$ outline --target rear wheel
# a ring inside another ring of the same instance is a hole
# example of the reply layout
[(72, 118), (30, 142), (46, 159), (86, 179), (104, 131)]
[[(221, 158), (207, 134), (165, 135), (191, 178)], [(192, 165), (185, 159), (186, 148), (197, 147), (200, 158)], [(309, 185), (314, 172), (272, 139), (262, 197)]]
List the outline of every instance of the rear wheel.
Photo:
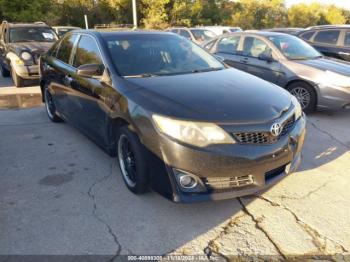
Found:
[(310, 113), (314, 111), (315, 111), (317, 102), (317, 96), (315, 91), (313, 87), (306, 83), (300, 82), (296, 82), (291, 84), (287, 87), (287, 89), (292, 95), (296, 97), (305, 113)]
[(2, 77), (9, 77), (10, 75), (10, 71), (9, 71), (5, 68), (4, 67), (4, 66), (0, 64), (0, 69)]
[(24, 79), (19, 76), (16, 72), (12, 66), (11, 68), (11, 75), (14, 83), (16, 87), (23, 87), (24, 85)]
[(123, 179), (128, 189), (135, 194), (141, 194), (145, 193), (148, 189), (148, 168), (146, 158), (147, 153), (145, 149), (139, 140), (138, 136), (134, 132), (130, 131), (127, 126), (122, 126), (119, 131), (119, 136), (117, 146), (117, 151), (119, 164)]
[(45, 102), (45, 106), (47, 114), (51, 121), (56, 122), (60, 122), (62, 121), (60, 117), (58, 117), (56, 113), (56, 108), (53, 99), (52, 95), (47, 87), (45, 87), (44, 90)]

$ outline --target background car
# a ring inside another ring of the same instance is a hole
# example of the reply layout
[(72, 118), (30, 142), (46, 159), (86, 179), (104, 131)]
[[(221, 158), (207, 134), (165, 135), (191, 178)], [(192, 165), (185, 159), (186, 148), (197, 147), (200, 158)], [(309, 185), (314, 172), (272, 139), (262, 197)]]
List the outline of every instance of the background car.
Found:
[(275, 32), (284, 33), (293, 35), (297, 35), (298, 33), (304, 29), (305, 28), (295, 28), (289, 27), (291, 28), (274, 28), (264, 29), (261, 31)]
[(302, 40), (295, 36), (279, 33), (259, 31), (255, 32), (247, 32), (235, 33), (217, 38), (206, 44), (204, 47), (214, 54), (222, 58), (225, 63), (233, 67), (252, 74), (289, 90), (300, 102), (305, 112), (312, 112), (316, 107), (329, 109), (350, 108), (350, 65), (339, 60), (335, 61), (324, 57), (311, 46)]
[(186, 38), (187, 39), (192, 41), (198, 44), (201, 44), (210, 40), (216, 37), (216, 34), (211, 31), (206, 29), (196, 28), (188, 28), (182, 27), (180, 28), (171, 28), (166, 31), (168, 31), (178, 34)]
[(5, 21), (2, 23), (0, 35), (0, 66), (2, 77), (8, 77), (11, 75), (16, 87), (20, 87), (24, 85), (26, 79), (39, 79), (39, 69), (38, 65), (39, 57), (49, 49), (56, 41), (58, 37), (52, 28), (45, 24), (46, 23), (38, 22), (29, 24), (17, 23), (9, 23)]
[(58, 36), (61, 37), (65, 34), (70, 31), (75, 30), (81, 29), (80, 27), (66, 26), (55, 26), (51, 27), (53, 28)]
[(323, 26), (318, 26), (310, 27), (296, 34), (301, 38), (306, 41), (316, 49), (320, 52), (326, 56), (335, 58), (343, 60), (350, 62), (350, 25), (327, 25)]
[(68, 33), (46, 54), (41, 58), (41, 86), (48, 116), (52, 121), (67, 120), (112, 155), (117, 155), (122, 176), (128, 189), (135, 194), (145, 193), (149, 187), (176, 202), (189, 202), (230, 198), (254, 193), (271, 186), (296, 170), (300, 163), (305, 134), (305, 117), (297, 100), (284, 90), (249, 74), (227, 67), (213, 56), (192, 42), (175, 34), (160, 32), (98, 32), (82, 30)]
[(243, 30), (239, 27), (221, 26), (206, 26), (204, 27), (198, 27), (200, 28), (212, 31), (214, 33), (218, 36), (220, 35), (227, 34), (235, 32), (239, 32)]

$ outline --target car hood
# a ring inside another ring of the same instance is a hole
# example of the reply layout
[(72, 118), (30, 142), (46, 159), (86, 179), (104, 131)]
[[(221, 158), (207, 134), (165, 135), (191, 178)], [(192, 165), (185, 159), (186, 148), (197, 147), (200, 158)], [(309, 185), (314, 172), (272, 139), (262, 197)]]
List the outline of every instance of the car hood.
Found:
[(136, 99), (138, 104), (153, 112), (181, 119), (188, 119), (202, 121), (238, 123), (258, 123), (270, 121), (278, 117), (291, 106), (291, 97), (289, 93), (283, 89), (277, 86), (251, 75), (235, 69), (226, 69), (224, 70), (201, 73), (143, 78), (129, 78), (125, 80), (129, 86), (135, 88), (128, 95), (132, 100)]
[(13, 51), (18, 54), (24, 51), (28, 51), (32, 53), (39, 54), (41, 55), (42, 54), (46, 53), (54, 43), (52, 42), (23, 42), (21, 43), (11, 43), (9, 46), (9, 48)]
[(348, 76), (350, 76), (350, 63), (343, 61), (335, 59), (320, 58), (320, 59), (300, 60), (293, 60), (294, 63), (304, 65), (318, 69), (324, 71), (328, 70), (337, 73)]

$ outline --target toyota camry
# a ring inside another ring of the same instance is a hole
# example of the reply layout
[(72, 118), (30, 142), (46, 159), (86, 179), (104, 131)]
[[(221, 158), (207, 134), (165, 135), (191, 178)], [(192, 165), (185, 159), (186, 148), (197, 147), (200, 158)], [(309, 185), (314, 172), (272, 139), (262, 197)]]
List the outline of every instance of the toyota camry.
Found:
[(40, 60), (41, 79), (40, 83), (48, 117), (55, 122), (63, 120), (72, 124), (112, 156), (117, 156), (121, 174), (127, 188), (135, 194), (142, 194), (151, 189), (176, 202), (190, 202), (231, 198), (251, 194), (271, 186), (296, 170), (300, 163), (305, 134), (305, 118), (298, 100), (282, 88), (246, 73), (226, 66), (212, 55), (187, 39), (172, 33), (162, 32), (103, 32), (82, 30), (68, 33), (53, 46)]

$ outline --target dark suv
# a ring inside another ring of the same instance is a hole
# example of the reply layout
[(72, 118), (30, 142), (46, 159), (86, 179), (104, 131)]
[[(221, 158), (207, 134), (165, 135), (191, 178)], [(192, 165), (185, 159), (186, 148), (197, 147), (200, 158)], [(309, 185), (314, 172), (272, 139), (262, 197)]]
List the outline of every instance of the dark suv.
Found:
[(306, 41), (313, 46), (313, 47), (326, 56), (332, 57), (350, 62), (350, 25), (339, 25), (335, 26), (329, 25), (322, 26), (318, 26), (310, 27), (302, 31), (297, 34), (299, 37)]
[(15, 86), (19, 87), (23, 86), (26, 79), (39, 79), (39, 71), (38, 66), (39, 56), (47, 51), (58, 38), (55, 32), (47, 25), (45, 23), (39, 22), (28, 24), (7, 23), (6, 21), (1, 23), (0, 38), (0, 69), (3, 77), (7, 77), (12, 76)]

